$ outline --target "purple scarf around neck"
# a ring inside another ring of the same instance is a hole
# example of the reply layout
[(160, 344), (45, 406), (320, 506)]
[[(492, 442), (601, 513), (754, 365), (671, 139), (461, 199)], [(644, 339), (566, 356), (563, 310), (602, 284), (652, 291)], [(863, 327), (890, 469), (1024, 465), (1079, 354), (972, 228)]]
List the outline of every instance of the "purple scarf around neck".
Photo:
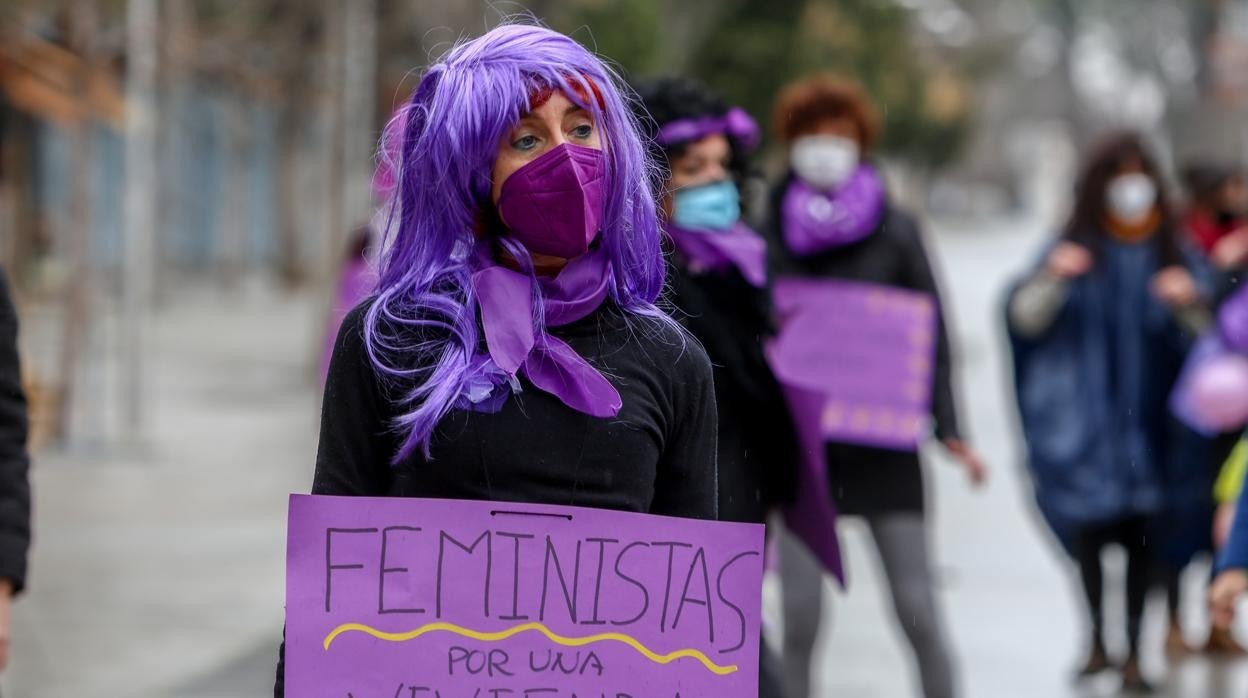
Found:
[(766, 284), (766, 244), (763, 238), (740, 221), (725, 231), (691, 230), (668, 223), (667, 232), (677, 250), (687, 260), (690, 271), (719, 270), (734, 266), (746, 281), (757, 288)]
[[(617, 415), (622, 405), (620, 394), (607, 379), (564, 341), (548, 333), (537, 336), (533, 326), (534, 280), (527, 274), (507, 268), (487, 258), (472, 276), (489, 355), (474, 357), (473, 370), (482, 380), (471, 381), (458, 406), (479, 411), (497, 411), (505, 400), (508, 391), (495, 389), (504, 381), (510, 383), (513, 391), (518, 388), (517, 374), (522, 374), (537, 388), (558, 397), (567, 406), (592, 416), (603, 418)], [(599, 308), (608, 295), (610, 280), (609, 263), (605, 252), (599, 249), (572, 260), (556, 276), (537, 278), (545, 325), (551, 327), (570, 324), (586, 317)]]
[(784, 194), (781, 211), (784, 242), (792, 252), (799, 255), (811, 255), (858, 241), (870, 235), (879, 225), (885, 209), (885, 189), (879, 174), (871, 165), (864, 163), (834, 192), (819, 192), (797, 177), (792, 179)]

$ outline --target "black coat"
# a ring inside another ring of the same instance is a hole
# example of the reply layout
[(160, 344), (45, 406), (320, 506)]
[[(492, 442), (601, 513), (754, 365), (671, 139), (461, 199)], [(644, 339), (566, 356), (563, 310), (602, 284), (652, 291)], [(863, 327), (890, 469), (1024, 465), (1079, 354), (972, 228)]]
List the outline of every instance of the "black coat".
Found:
[(27, 452), (28, 417), (26, 400), (22, 390), (17, 344), (18, 321), (4, 272), (0, 269), (0, 578), (10, 581), (16, 592), (25, 586), (28, 548), (30, 544), (30, 490), (28, 478), (29, 463)]
[(762, 523), (772, 508), (791, 502), (795, 496), (797, 469), (796, 436), (780, 389), (763, 355), (763, 342), (773, 335), (768, 290), (751, 285), (736, 269), (693, 274), (675, 252), (669, 269), (670, 301), (675, 307), (674, 316), (683, 323), (704, 347), (714, 368), (715, 393), (719, 417), (718, 467), (719, 481), (719, 513), (721, 520)]

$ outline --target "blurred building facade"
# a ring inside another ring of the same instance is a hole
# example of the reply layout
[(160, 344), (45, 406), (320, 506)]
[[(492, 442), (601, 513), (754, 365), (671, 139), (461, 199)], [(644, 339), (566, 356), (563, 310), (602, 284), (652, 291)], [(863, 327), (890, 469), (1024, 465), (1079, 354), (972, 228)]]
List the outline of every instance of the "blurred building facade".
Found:
[[(89, 384), (95, 352), (140, 353), (142, 318), (189, 286), (229, 292), (249, 283), (328, 296), (345, 235), (373, 214), (369, 184), (374, 146), (385, 119), (416, 83), (416, 69), (459, 38), (476, 34), (512, 13), (526, 11), (611, 57), (626, 76), (690, 71), (767, 122), (770, 101), (786, 80), (819, 69), (860, 79), (882, 107), (890, 171), (932, 210), (970, 216), (1008, 207), (1059, 217), (1079, 150), (1098, 133), (1118, 125), (1145, 129), (1174, 160), (1208, 153), (1248, 161), (1248, 0), (893, 0), (634, 0), (530, 0), (512, 5), (456, 0), (260, 0), (243, 4), (226, 0), (11, 0), (0, 6), (0, 260), (14, 275), (27, 308), (38, 311), (29, 365), (63, 438), (76, 382)], [(154, 178), (127, 201), (126, 152), (153, 153)], [(153, 84), (135, 80), (136, 52), (155, 57)], [(147, 128), (126, 119), (137, 97)], [(120, 393), (139, 393), (138, 375), (120, 381)], [(309, 337), (309, 365), (319, 341)]]

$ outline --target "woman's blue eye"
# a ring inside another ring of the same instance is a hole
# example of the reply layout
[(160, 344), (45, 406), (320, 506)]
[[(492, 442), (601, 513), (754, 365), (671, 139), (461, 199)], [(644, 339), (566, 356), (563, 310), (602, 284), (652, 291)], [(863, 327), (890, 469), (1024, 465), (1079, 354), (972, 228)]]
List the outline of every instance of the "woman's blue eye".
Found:
[(512, 146), (520, 150), (530, 150), (537, 146), (537, 137), (530, 135), (526, 135), (514, 141)]
[(593, 130), (591, 125), (583, 124), (573, 129), (572, 133), (575, 137), (583, 139), (589, 138), (592, 134)]

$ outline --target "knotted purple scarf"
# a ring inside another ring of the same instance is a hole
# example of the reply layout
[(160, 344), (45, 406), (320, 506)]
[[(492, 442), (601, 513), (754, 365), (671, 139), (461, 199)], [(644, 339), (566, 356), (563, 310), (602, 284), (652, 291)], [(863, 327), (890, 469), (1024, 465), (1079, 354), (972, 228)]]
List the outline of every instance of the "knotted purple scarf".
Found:
[[(489, 262), (472, 275), (488, 349), (488, 357), (477, 357), (473, 364), (487, 383), (493, 383), (488, 374), (502, 373), (515, 389), (517, 374), (522, 374), (537, 388), (556, 396), (569, 407), (593, 416), (603, 418), (617, 415), (622, 405), (620, 394), (607, 379), (564, 341), (548, 333), (536, 337), (533, 325), (534, 281), (529, 275)], [(610, 276), (607, 256), (602, 250), (595, 250), (569, 262), (555, 277), (538, 277), (546, 327), (566, 325), (586, 317), (597, 309), (608, 296)], [(493, 391), (494, 386), (470, 384), (466, 397), (471, 410), (496, 411), (505, 399), (506, 391)], [(495, 367), (482, 367), (489, 360)]]
[(718, 270), (734, 266), (746, 281), (756, 287), (762, 287), (766, 281), (766, 244), (763, 238), (740, 221), (726, 230), (691, 230), (671, 224), (667, 225), (667, 232), (676, 248), (687, 260), (691, 271)]
[(800, 255), (813, 254), (861, 240), (871, 234), (881, 221), (885, 207), (885, 189), (879, 174), (872, 166), (864, 163), (834, 192), (819, 192), (797, 177), (793, 178), (784, 195), (781, 211), (785, 243), (793, 253)]

